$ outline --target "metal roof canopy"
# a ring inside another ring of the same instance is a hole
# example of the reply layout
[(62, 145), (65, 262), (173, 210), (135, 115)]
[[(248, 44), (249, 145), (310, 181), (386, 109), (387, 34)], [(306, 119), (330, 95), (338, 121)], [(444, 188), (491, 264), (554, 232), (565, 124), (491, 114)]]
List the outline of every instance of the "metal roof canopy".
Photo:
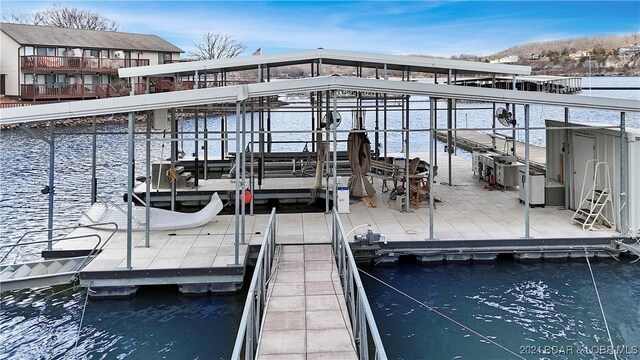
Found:
[(220, 87), (112, 98), (10, 108), (0, 110), (0, 124), (34, 123), (53, 120), (132, 112), (168, 108), (179, 108), (193, 106), (241, 101), (250, 98), (263, 97), (293, 92), (306, 92), (336, 90), (347, 90), (427, 96), (437, 98), (449, 98), (487, 102), (525, 104), (539, 104), (551, 106), (570, 107), (632, 112), (640, 112), (640, 103), (634, 100), (555, 94), (449, 85), (444, 85), (333, 76)]
[(431, 73), (450, 69), (460, 74), (472, 74), (487, 73), (496, 74), (531, 75), (531, 67), (527, 66), (496, 64), (414, 56), (392, 55), (387, 55), (320, 49), (297, 52), (253, 56), (186, 62), (119, 69), (119, 77), (123, 78), (181, 74), (191, 74), (199, 71), (218, 72), (222, 70), (229, 71), (254, 70), (261, 66), (285, 66), (309, 63), (316, 60), (321, 60), (322, 64), (350, 66), (358, 66), (383, 69), (385, 64), (388, 70), (407, 70)]

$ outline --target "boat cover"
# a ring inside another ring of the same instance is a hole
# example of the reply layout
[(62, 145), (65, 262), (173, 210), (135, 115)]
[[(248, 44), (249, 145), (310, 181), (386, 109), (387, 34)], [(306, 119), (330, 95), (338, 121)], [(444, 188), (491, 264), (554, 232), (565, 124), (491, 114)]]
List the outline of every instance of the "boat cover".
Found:
[[(162, 209), (154, 208), (150, 208), (150, 230), (167, 230), (188, 229), (198, 227), (206, 224), (212, 220), (223, 208), (223, 204), (217, 193), (214, 193), (209, 203), (202, 209), (195, 213), (184, 213)], [(118, 230), (127, 230), (127, 218), (126, 207), (120, 207), (103, 203), (97, 202), (90, 207), (88, 211), (84, 212), (79, 221), (80, 225), (88, 225), (109, 222), (115, 222), (118, 226)], [(134, 206), (132, 210), (132, 231), (145, 231), (146, 208), (141, 206)], [(107, 224), (104, 228), (111, 228)]]

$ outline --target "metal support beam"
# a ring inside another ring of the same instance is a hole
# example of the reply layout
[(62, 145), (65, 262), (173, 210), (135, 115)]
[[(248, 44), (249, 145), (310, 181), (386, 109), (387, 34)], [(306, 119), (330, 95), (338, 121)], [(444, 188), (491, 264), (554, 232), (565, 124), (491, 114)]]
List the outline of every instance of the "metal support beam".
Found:
[[(53, 229), (53, 218), (54, 198), (55, 188), (54, 184), (55, 174), (55, 124), (53, 120), (51, 120), (49, 126), (49, 149), (50, 153), (49, 164), (49, 179), (48, 210), (48, 229)], [(53, 232), (48, 230), (48, 241), (47, 246), (48, 250), (52, 250), (52, 244)]]
[[(236, 138), (236, 141), (241, 141), (241, 168), (236, 168), (236, 172), (241, 171), (242, 178), (241, 179), (241, 187), (240, 189), (243, 195), (243, 198), (241, 204), (241, 223), (240, 227), (241, 233), (241, 240), (242, 244), (245, 244), (245, 227), (246, 205), (245, 199), (247, 195), (246, 194), (246, 134), (246, 101), (243, 101), (242, 105), (241, 128), (241, 139)], [(240, 154), (236, 153), (236, 159)]]
[(236, 147), (235, 155), (236, 166), (235, 177), (235, 246), (235, 265), (239, 265), (239, 254), (240, 232), (240, 162), (239, 164), (240, 156), (240, 134), (241, 102), (237, 100), (236, 105), (236, 114), (235, 118), (236, 122), (235, 133), (235, 149)]
[(403, 110), (403, 127), (405, 131), (403, 132), (405, 148), (405, 181), (406, 179), (405, 188), (405, 195), (406, 199), (405, 204), (405, 212), (408, 213), (410, 212), (410, 196), (411, 192), (410, 187), (410, 174), (409, 170), (410, 156), (409, 123), (409, 96), (407, 95), (403, 97), (404, 112)]
[(126, 268), (131, 270), (132, 266), (131, 262), (132, 260), (132, 221), (133, 195), (135, 163), (134, 148), (135, 150), (134, 141), (134, 115), (132, 111), (128, 115), (128, 175), (127, 196), (127, 219), (127, 223), (126, 240), (127, 244), (126, 257)]
[(435, 111), (435, 105), (436, 99), (430, 97), (430, 111), (429, 109), (430, 115), (429, 117), (430, 121), (430, 125), (429, 154), (430, 159), (429, 164), (429, 240), (434, 240), (434, 195), (433, 197), (434, 189), (433, 190), (434, 183), (433, 179), (434, 171), (434, 166), (436, 155), (435, 150), (436, 152), (435, 145), (433, 139), (435, 139), (435, 126), (434, 124), (436, 120)]
[(337, 117), (338, 113), (337, 108), (337, 93), (334, 89), (333, 94), (333, 114), (332, 118), (333, 130), (333, 190), (332, 198), (333, 202), (333, 208), (337, 208), (337, 191), (338, 187), (337, 180), (337, 144), (338, 146), (337, 137)]
[[(209, 136), (208, 127), (208, 115), (207, 110), (204, 110), (204, 127), (203, 132), (204, 130), (204, 135), (203, 158), (204, 156), (203, 165), (203, 174), (204, 180), (208, 180), (208, 140)], [(206, 85), (206, 74), (205, 76), (205, 87)]]
[(626, 113), (621, 111), (620, 116), (620, 131), (621, 129), (620, 142), (620, 191), (619, 205), (620, 211), (620, 233), (625, 237), (628, 231), (627, 226), (628, 222), (627, 215), (627, 210), (628, 206), (627, 201), (627, 158), (626, 149), (628, 142), (626, 130)]
[(568, 130), (570, 117), (569, 114), (569, 108), (565, 106), (564, 111), (564, 124), (565, 128), (563, 131), (564, 136), (563, 145), (563, 176), (564, 198), (564, 205), (565, 209), (570, 209), (570, 161), (571, 147), (569, 143), (569, 128)]
[(453, 107), (454, 101), (450, 97), (447, 101), (447, 143), (448, 165), (448, 185), (452, 187), (452, 164), (453, 144), (453, 140), (452, 133), (451, 129), (453, 128)]
[[(197, 108), (194, 112), (194, 155), (193, 153), (194, 159), (194, 186), (197, 188), (199, 184), (199, 126), (199, 116)], [(184, 147), (183, 150), (184, 152)]]
[[(529, 126), (530, 128), (529, 119), (529, 105), (525, 103), (524, 108), (525, 134), (525, 234), (524, 238), (530, 238), (530, 198), (531, 194), (530, 171), (530, 154), (529, 137), (530, 133)], [(513, 104), (514, 108), (515, 110), (515, 104)]]
[[(171, 137), (172, 141), (171, 143), (171, 147), (170, 168), (175, 168), (176, 160), (178, 155), (178, 151), (177, 147), (178, 145), (178, 141), (173, 141), (173, 139), (177, 139), (177, 132), (176, 109), (172, 107), (170, 111), (171, 117)], [(177, 191), (176, 187), (178, 183), (175, 181), (171, 181), (171, 210), (175, 211)]]
[[(251, 123), (250, 126), (250, 170), (249, 185), (251, 194), (253, 195), (255, 186), (254, 179), (254, 133), (255, 129), (254, 118), (254, 102), (252, 99), (250, 107), (250, 119)], [(250, 203), (250, 215), (253, 216), (254, 214), (254, 198), (252, 195)]]
[[(146, 193), (145, 202), (145, 247), (150, 247), (150, 212), (151, 194), (150, 196), (152, 179), (151, 162), (151, 142), (146, 140), (146, 174), (145, 189)], [(146, 139), (149, 140), (150, 138), (151, 126), (151, 116), (152, 112), (150, 110), (147, 114), (146, 135)]]
[(92, 155), (91, 160), (92, 158), (91, 169), (91, 192), (90, 196), (92, 206), (97, 200), (97, 182), (96, 169), (97, 165), (96, 161), (97, 153), (97, 135), (96, 120), (96, 116), (92, 116)]

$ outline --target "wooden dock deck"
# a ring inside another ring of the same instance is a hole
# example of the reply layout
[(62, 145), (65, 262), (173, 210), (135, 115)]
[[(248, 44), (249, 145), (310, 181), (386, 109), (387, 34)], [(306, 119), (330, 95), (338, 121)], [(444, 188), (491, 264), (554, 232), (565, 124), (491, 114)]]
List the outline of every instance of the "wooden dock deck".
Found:
[[(493, 148), (492, 141), (492, 134), (474, 130), (457, 130), (457, 146), (465, 150), (471, 151), (475, 148), (481, 147), (488, 148)], [(546, 167), (546, 148), (539, 146), (529, 144), (530, 154), (530, 165), (537, 170), (544, 171)], [(512, 140), (507, 140), (496, 136), (496, 151), (510, 154), (510, 150), (512, 147)], [(516, 140), (516, 155), (519, 161), (524, 163), (525, 153), (525, 143)], [(446, 142), (447, 138), (447, 132), (438, 130), (437, 135), (438, 139)]]
[(351, 326), (336, 266), (330, 244), (318, 244), (316, 245), (283, 245), (277, 258), (277, 268), (274, 281), (270, 287), (266, 307), (266, 313), (258, 348), (258, 359), (358, 359), (351, 330)]

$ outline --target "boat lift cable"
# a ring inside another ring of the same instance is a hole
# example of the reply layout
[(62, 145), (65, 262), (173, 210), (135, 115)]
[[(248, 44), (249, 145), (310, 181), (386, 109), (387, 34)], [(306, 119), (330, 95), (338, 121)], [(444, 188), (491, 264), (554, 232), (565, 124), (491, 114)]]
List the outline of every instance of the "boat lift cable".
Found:
[(440, 316), (448, 320), (469, 331), (487, 341), (497, 346), (511, 354), (520, 359), (526, 360), (527, 359), (518, 354), (504, 346), (484, 335), (483, 335), (467, 326), (454, 319), (430, 306), (423, 302), (415, 298), (393, 286), (374, 276), (358, 268), (358, 271), (379, 282), (393, 290), (417, 303)]
[(607, 333), (614, 358), (617, 360), (617, 353), (614, 346), (608, 325), (607, 321), (599, 294), (594, 276), (590, 263), (588, 253), (586, 248), (584, 248), (585, 252), (585, 258), (590, 272), (594, 287), (599, 306), (603, 317), (604, 323)]

